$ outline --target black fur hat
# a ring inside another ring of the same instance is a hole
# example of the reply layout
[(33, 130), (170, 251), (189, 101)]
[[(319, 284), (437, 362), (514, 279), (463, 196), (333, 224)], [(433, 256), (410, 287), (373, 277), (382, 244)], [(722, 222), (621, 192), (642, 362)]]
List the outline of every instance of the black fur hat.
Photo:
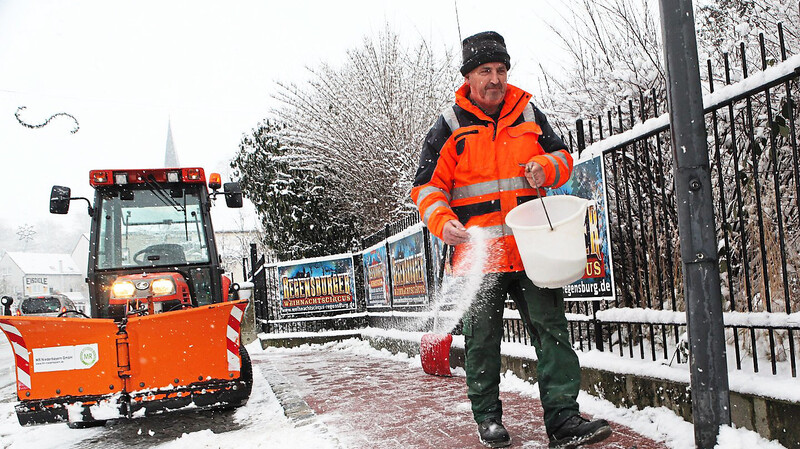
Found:
[(510, 68), (510, 57), (507, 52), (504, 40), (502, 36), (496, 32), (492, 31), (478, 33), (463, 40), (462, 45), (462, 66), (460, 70), (461, 74), (465, 76), (480, 65), (490, 62), (503, 62), (509, 70)]

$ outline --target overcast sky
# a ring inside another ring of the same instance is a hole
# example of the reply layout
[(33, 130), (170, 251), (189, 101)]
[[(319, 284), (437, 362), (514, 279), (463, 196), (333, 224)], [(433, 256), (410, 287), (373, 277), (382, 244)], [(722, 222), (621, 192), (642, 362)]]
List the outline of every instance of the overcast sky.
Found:
[[(512, 62), (511, 82), (529, 90), (536, 90), (538, 62), (556, 63), (560, 52), (544, 22), (559, 20), (548, 0), (492, 2), (465, 0), (268, 1), (259, 0), (201, 1), (145, 0), (141, 1), (87, 0), (0, 0), (0, 161), (4, 190), (0, 198), (0, 225), (13, 227), (52, 218), (58, 223), (84, 223), (85, 206), (75, 203), (68, 217), (48, 217), (49, 188), (54, 184), (70, 186), (74, 195), (93, 195), (88, 183), (88, 170), (102, 168), (146, 168), (163, 166), (168, 122), (170, 122), (181, 165), (225, 172), (241, 138), (266, 116), (277, 81), (289, 82), (303, 79), (307, 67), (340, 62), (348, 49), (358, 46), (365, 36), (376, 36), (387, 22), (409, 45), (423, 38), (438, 48), (458, 49), (459, 37), (454, 7), (457, 3), (462, 37), (492, 29), (505, 36)], [(14, 115), (20, 106), (28, 107), (18, 113), (26, 123), (39, 124), (55, 113), (65, 112), (75, 116), (81, 127), (73, 135), (74, 121), (61, 115), (44, 128), (30, 129), (20, 125)]]

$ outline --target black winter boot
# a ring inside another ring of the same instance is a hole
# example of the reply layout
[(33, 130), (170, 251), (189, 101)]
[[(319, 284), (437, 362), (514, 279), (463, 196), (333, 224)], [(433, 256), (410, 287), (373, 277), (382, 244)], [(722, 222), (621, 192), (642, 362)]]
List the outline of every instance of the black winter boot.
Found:
[(590, 421), (579, 415), (574, 415), (561, 424), (553, 433), (549, 435), (550, 441), (549, 448), (554, 449), (573, 449), (583, 445), (595, 443), (603, 440), (612, 434), (612, 430), (608, 422), (603, 419), (599, 419)]
[(495, 448), (506, 447), (511, 444), (511, 439), (508, 432), (502, 424), (499, 419), (493, 418), (488, 418), (480, 423), (478, 426), (478, 431), (481, 443), (486, 447)]

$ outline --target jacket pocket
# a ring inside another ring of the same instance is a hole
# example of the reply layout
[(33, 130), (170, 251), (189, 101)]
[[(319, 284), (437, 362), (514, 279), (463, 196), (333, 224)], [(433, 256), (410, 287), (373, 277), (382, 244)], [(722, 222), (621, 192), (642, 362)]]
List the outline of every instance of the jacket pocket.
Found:
[(507, 128), (510, 137), (514, 138), (522, 136), (525, 134), (535, 134), (537, 137), (543, 133), (539, 125), (534, 122), (524, 122), (517, 126)]
[(466, 147), (467, 136), (475, 134), (478, 134), (479, 130), (466, 130), (468, 131), (458, 132), (454, 138), (456, 150), (456, 153), (459, 157), (463, 153)]

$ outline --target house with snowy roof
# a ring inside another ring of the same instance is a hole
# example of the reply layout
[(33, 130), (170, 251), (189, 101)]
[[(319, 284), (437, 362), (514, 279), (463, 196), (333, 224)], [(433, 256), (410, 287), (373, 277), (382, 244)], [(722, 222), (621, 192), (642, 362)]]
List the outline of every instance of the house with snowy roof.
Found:
[(52, 253), (6, 252), (0, 259), (0, 294), (13, 297), (17, 302), (24, 297), (59, 293), (69, 297), (80, 311), (89, 311), (88, 296), (88, 287), (85, 281), (87, 272), (88, 254), (88, 237), (85, 233), (79, 239), (71, 253)]

